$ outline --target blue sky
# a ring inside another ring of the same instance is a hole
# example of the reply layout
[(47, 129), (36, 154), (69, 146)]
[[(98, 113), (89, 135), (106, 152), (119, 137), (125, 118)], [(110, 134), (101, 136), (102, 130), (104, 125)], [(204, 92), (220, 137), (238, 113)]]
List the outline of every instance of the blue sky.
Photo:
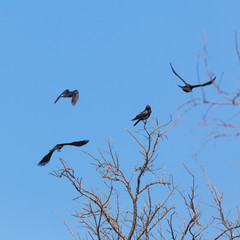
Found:
[[(202, 52), (202, 42), (206, 33), (210, 68), (218, 78), (223, 70), (231, 76), (239, 76), (239, 63), (235, 54), (234, 37), (234, 29), (240, 32), (239, 13), (240, 5), (239, 1), (160, 1), (47, 1), (5, 0), (0, 3), (0, 36), (1, 121), (1, 163), (0, 238), (5, 240), (22, 239), (72, 239), (64, 225), (53, 213), (54, 212), (67, 220), (75, 231), (79, 230), (76, 223), (69, 215), (67, 209), (75, 209), (72, 200), (76, 195), (69, 184), (48, 174), (54, 169), (59, 157), (71, 162), (79, 170), (79, 174), (91, 186), (96, 184), (95, 169), (90, 163), (91, 159), (77, 148), (66, 147), (59, 153), (54, 153), (49, 165), (41, 168), (36, 165), (48, 151), (58, 143), (89, 139), (90, 141), (83, 149), (97, 156), (97, 148), (106, 149), (106, 140), (113, 139), (115, 150), (119, 152), (123, 167), (128, 167), (129, 162), (134, 163), (139, 150), (125, 129), (136, 130), (130, 120), (149, 104), (152, 108), (152, 117), (158, 117), (161, 124), (167, 123), (171, 113), (177, 119), (177, 107), (192, 97), (178, 88), (179, 80), (172, 73), (169, 65), (171, 61), (178, 73), (193, 83), (197, 81), (196, 63), (197, 57)], [(169, 133), (169, 140), (161, 143), (160, 150), (162, 163), (177, 182), (188, 185), (188, 177), (182, 163), (186, 163), (196, 173), (200, 172), (191, 156), (198, 150), (207, 131), (198, 125), (201, 117), (201, 109), (197, 108), (185, 115), (176, 128)], [(203, 164), (210, 177), (224, 195), (228, 207), (235, 209), (240, 200), (239, 182), (240, 178), (239, 139), (229, 138), (209, 143), (201, 152), (198, 158)], [(57, 96), (67, 88), (71, 90), (78, 89), (80, 94), (79, 101), (75, 107), (71, 106), (70, 101), (61, 99), (55, 106), (53, 103)], [(200, 75), (202, 81), (208, 79), (203, 64), (204, 59), (200, 58)], [(225, 77), (223, 85), (230, 89), (235, 89), (237, 85), (225, 84), (232, 79)], [(218, 96), (212, 87), (205, 90), (213, 98)], [(191, 96), (198, 96), (200, 91), (195, 89)], [(224, 116), (224, 112), (219, 112), (220, 116)]]

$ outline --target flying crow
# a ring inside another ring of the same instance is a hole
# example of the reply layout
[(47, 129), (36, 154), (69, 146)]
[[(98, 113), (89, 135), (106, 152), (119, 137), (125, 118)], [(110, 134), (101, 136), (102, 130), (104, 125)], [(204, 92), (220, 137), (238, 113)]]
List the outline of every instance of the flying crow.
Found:
[(52, 155), (55, 150), (59, 151), (61, 150), (63, 146), (67, 145), (76, 146), (82, 146), (88, 143), (90, 141), (88, 140), (84, 140), (82, 141), (78, 141), (70, 143), (66, 143), (58, 144), (53, 148), (51, 149), (47, 155), (42, 158), (42, 159), (38, 164), (39, 166), (43, 166), (47, 164), (49, 162)]
[(143, 111), (139, 114), (133, 119), (132, 120), (132, 121), (137, 120), (139, 120), (136, 122), (135, 122), (134, 126), (139, 123), (139, 121), (144, 120), (148, 119), (151, 114), (152, 110), (151, 112), (151, 107), (148, 105), (147, 105), (144, 111)]
[(56, 103), (61, 97), (66, 98), (72, 98), (71, 102), (73, 106), (74, 105), (75, 105), (79, 98), (79, 94), (78, 90), (70, 91), (68, 90), (70, 89), (67, 89), (61, 93), (55, 101), (54, 103)]
[(184, 82), (185, 86), (181, 86), (179, 85), (177, 86), (181, 87), (184, 92), (191, 92), (193, 88), (206, 86), (211, 84), (215, 81), (216, 77), (215, 77), (211, 80), (210, 81), (203, 84), (193, 85), (188, 84), (188, 83), (177, 74), (173, 68), (171, 62), (170, 64), (171, 68), (174, 74), (178, 77)]

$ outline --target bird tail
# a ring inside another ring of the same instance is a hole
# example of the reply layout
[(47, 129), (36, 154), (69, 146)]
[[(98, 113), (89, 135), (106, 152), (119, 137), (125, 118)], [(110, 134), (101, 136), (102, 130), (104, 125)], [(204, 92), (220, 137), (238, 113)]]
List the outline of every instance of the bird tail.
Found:
[(142, 120), (140, 119), (133, 125), (135, 126)]

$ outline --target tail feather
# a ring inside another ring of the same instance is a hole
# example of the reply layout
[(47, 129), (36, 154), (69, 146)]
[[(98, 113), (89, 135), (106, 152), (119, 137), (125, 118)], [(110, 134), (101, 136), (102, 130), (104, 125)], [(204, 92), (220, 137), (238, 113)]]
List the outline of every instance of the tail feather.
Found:
[(141, 120), (140, 118), (134, 125), (134, 126), (138, 124)]

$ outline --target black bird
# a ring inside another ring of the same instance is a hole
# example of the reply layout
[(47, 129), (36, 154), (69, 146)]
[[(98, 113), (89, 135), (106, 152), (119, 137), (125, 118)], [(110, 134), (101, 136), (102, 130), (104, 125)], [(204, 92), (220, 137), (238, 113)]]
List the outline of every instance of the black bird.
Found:
[(144, 120), (148, 119), (151, 114), (152, 110), (151, 112), (151, 107), (148, 105), (147, 105), (144, 111), (143, 111), (139, 114), (133, 119), (132, 120), (132, 121), (137, 120), (139, 120), (136, 122), (135, 122), (134, 126), (139, 123), (139, 121)]
[(185, 84), (185, 86), (181, 86), (179, 85), (177, 86), (181, 87), (184, 92), (191, 92), (193, 88), (206, 86), (211, 84), (215, 81), (216, 77), (215, 77), (211, 80), (203, 84), (193, 85), (188, 84), (188, 83), (177, 74), (173, 68), (171, 62), (170, 64), (171, 68), (174, 74), (182, 80)]
[(82, 146), (88, 143), (90, 141), (88, 140), (84, 140), (82, 141), (78, 141), (70, 143), (66, 143), (58, 144), (53, 148), (51, 149), (47, 155), (42, 158), (42, 159), (38, 164), (39, 166), (43, 166), (47, 164), (49, 162), (52, 155), (55, 150), (59, 151), (61, 150), (63, 146), (67, 145), (78, 146)]
[(55, 101), (54, 104), (62, 97), (65, 98), (72, 98), (71, 102), (73, 106), (74, 105), (75, 105), (79, 98), (79, 94), (78, 90), (70, 91), (68, 90), (70, 89), (67, 89), (61, 93)]

